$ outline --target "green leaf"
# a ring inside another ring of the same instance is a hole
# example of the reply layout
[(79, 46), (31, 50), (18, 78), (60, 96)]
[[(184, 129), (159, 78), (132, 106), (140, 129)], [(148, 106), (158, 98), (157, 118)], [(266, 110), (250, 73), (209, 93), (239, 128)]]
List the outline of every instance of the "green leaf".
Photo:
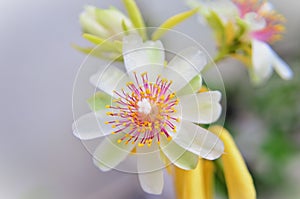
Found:
[(198, 92), (201, 89), (202, 85), (202, 79), (201, 75), (198, 75), (196, 76), (185, 86), (177, 92), (178, 97), (179, 96), (191, 94)]
[(90, 53), (93, 51), (93, 47), (85, 47), (87, 48), (81, 47), (75, 44), (71, 44), (72, 47), (77, 50), (85, 54), (89, 54)]
[(123, 2), (124, 4), (130, 19), (132, 22), (135, 28), (137, 28), (140, 35), (143, 39), (143, 40), (147, 40), (147, 35), (145, 27), (145, 24), (140, 11), (136, 4), (134, 0), (123, 0)]
[(86, 48), (78, 46), (79, 45), (73, 44), (72, 43), (72, 47), (81, 52), (85, 54), (88, 54), (92, 56), (107, 60), (111, 60), (118, 61), (122, 62), (123, 61), (123, 57), (121, 52), (118, 51), (120, 50), (115, 50), (114, 52), (106, 51), (104, 50), (106, 49), (102, 49), (101, 46), (93, 47), (86, 47)]
[(225, 28), (223, 24), (221, 19), (219, 17), (215, 12), (211, 11), (209, 15), (206, 16), (206, 18), (207, 22), (212, 29), (213, 29), (215, 35), (216, 41), (217, 39), (217, 44), (222, 47), (225, 43)]
[(124, 19), (123, 21), (122, 19), (122, 28), (126, 35), (127, 33), (128, 35), (128, 32), (129, 28), (127, 26)]
[(160, 25), (152, 35), (152, 40), (157, 40), (163, 36), (169, 29), (171, 29), (180, 23), (192, 16), (198, 12), (198, 8), (196, 8), (182, 13), (176, 14), (178, 15), (173, 16), (165, 21), (164, 23)]
[(106, 105), (110, 105), (112, 100), (111, 96), (103, 92), (97, 92), (91, 97), (87, 100), (87, 102), (92, 111), (98, 111), (103, 109), (106, 108)]
[(86, 39), (92, 43), (100, 46), (98, 47), (105, 51), (113, 51), (111, 52), (117, 51), (116, 46), (113, 44), (115, 43), (108, 40), (104, 39), (97, 36), (85, 33), (81, 36)]

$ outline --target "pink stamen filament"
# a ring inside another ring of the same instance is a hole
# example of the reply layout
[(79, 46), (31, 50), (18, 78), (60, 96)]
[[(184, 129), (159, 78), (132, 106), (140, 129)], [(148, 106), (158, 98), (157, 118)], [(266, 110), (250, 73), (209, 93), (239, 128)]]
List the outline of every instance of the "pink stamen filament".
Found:
[[(169, 89), (173, 81), (169, 81), (158, 76), (155, 82), (149, 82), (147, 72), (141, 74), (141, 85), (135, 72), (134, 74), (135, 78), (135, 85), (132, 81), (127, 83), (128, 92), (127, 94), (123, 88), (121, 92), (113, 91), (119, 98), (113, 101), (118, 105), (106, 107), (113, 110), (115, 112), (108, 112), (107, 115), (111, 116), (118, 117), (118, 120), (108, 121), (104, 123), (110, 125), (114, 128), (119, 128), (113, 132), (113, 134), (122, 133), (127, 133), (123, 137), (118, 140), (119, 143), (124, 142), (126, 144), (130, 143), (134, 144), (139, 140), (139, 146), (143, 146), (145, 144), (151, 145), (155, 138), (159, 145), (161, 139), (160, 134), (165, 136), (169, 140), (171, 139), (171, 135), (166, 128), (170, 129), (172, 132), (176, 132), (176, 127), (173, 122), (179, 122), (179, 118), (173, 117), (172, 114), (176, 112), (175, 106), (178, 105), (179, 100), (175, 99), (175, 93), (170, 93)], [(145, 108), (150, 108), (150, 112), (141, 112), (138, 103), (143, 103), (141, 102), (148, 104)]]

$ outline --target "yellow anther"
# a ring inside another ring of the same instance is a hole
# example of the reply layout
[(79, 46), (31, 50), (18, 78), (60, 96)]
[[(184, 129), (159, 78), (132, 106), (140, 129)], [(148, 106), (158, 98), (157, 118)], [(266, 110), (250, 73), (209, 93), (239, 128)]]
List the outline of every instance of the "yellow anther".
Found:
[(160, 141), (157, 141), (157, 144), (160, 145)]
[(119, 143), (121, 143), (123, 141), (120, 139), (116, 141)]
[(109, 124), (109, 122), (107, 121), (105, 122), (103, 123), (105, 124)]
[(116, 128), (116, 125), (113, 125), (110, 127), (115, 128)]
[(105, 113), (108, 115), (112, 115), (114, 113), (110, 112)]
[(125, 122), (124, 121), (123, 126), (126, 126), (128, 124)]
[(115, 132), (110, 133), (113, 134), (113, 135), (117, 133)]
[(129, 82), (125, 85), (129, 86), (135, 84), (133, 82)]
[(140, 75), (143, 76), (147, 75), (147, 72), (144, 72)]
[(104, 106), (107, 108), (111, 108), (111, 106), (109, 105)]
[(140, 147), (143, 147), (145, 145), (142, 143), (138, 143), (139, 148)]
[(171, 141), (172, 139), (172, 137), (170, 136), (166, 138), (168, 139), (166, 140)]
[(176, 118), (176, 122), (180, 122), (180, 118)]
[(146, 93), (149, 94), (151, 93), (150, 89), (146, 89)]
[(164, 94), (163, 96), (162, 94), (160, 97), (161, 100), (164, 100), (165, 98)]

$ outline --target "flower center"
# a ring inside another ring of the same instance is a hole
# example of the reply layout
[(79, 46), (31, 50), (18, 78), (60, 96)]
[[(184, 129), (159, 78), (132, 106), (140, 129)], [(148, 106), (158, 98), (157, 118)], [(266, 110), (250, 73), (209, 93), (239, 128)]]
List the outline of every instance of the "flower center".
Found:
[(148, 115), (151, 111), (152, 107), (151, 109), (151, 105), (149, 101), (145, 98), (143, 98), (140, 102), (139, 100), (137, 104), (139, 108), (138, 109), (139, 112), (143, 114)]
[(126, 133), (122, 138), (118, 140), (118, 144), (124, 141), (125, 144), (131, 143), (134, 144), (138, 141), (138, 146), (142, 146), (146, 143), (150, 147), (154, 139), (159, 145), (161, 136), (166, 136), (167, 140), (172, 140), (169, 131), (176, 132), (176, 127), (173, 122), (179, 122), (179, 118), (174, 115), (178, 111), (175, 109), (179, 102), (179, 100), (174, 93), (169, 90), (172, 82), (158, 76), (155, 82), (149, 82), (147, 74), (142, 72), (140, 82), (135, 72), (135, 83), (131, 82), (127, 82), (128, 93), (123, 88), (121, 92), (115, 91), (114, 92), (119, 98), (114, 100), (115, 104), (114, 106), (106, 106), (113, 111), (106, 114), (112, 116), (114, 120), (104, 122), (117, 129), (113, 134), (122, 133)]

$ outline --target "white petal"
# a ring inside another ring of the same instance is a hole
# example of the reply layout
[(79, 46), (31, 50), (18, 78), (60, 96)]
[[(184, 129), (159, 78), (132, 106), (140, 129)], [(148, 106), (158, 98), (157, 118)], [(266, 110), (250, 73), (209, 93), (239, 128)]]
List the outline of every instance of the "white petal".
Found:
[(92, 75), (90, 79), (90, 83), (101, 90), (112, 96), (114, 95), (114, 90), (118, 90), (127, 85), (125, 84), (130, 81), (130, 78), (121, 70), (116, 67), (111, 65), (111, 66), (108, 67), (104, 69), (99, 70), (96, 74)]
[(157, 41), (148, 41), (144, 43), (143, 42), (141, 38), (136, 34), (131, 34), (129, 35), (124, 37), (123, 42), (123, 53), (124, 61), (127, 72), (131, 72), (136, 71), (139, 67), (148, 66), (149, 68), (153, 66), (158, 66), (163, 67), (165, 59), (164, 48), (162, 44), (159, 40)]
[(129, 29), (129, 30), (133, 28), (133, 26), (129, 18), (125, 16), (122, 12), (117, 9), (113, 7), (112, 7), (108, 9), (98, 9), (95, 14), (96, 14), (96, 17), (97, 21), (109, 30), (111, 31), (111, 35), (115, 34), (120, 34), (120, 37), (122, 34), (119, 33), (124, 33), (122, 26), (123, 21)]
[(214, 122), (219, 118), (221, 114), (222, 108), (220, 104), (221, 97), (221, 93), (218, 91), (208, 91), (210, 92), (197, 93), (197, 94), (181, 96), (179, 97), (180, 101), (180, 105), (182, 106), (182, 118), (196, 123), (207, 124)]
[(190, 170), (196, 168), (198, 162), (199, 156), (181, 147), (173, 141), (166, 141), (168, 140), (164, 137), (166, 136), (161, 136), (161, 149), (166, 156), (173, 164), (182, 169), (186, 170)]
[(112, 132), (112, 129), (110, 125), (104, 124), (104, 122), (109, 120), (109, 119), (105, 112), (107, 110), (102, 110), (96, 113), (92, 112), (84, 115), (75, 121), (74, 121), (72, 125), (73, 133), (75, 136), (82, 140), (86, 140), (93, 139), (108, 135)]
[[(162, 75), (166, 78), (174, 81), (172, 86), (174, 91), (176, 91), (186, 85), (183, 82), (188, 82), (193, 79), (196, 75), (198, 75), (207, 63), (206, 56), (202, 51), (196, 48), (193, 47), (186, 49), (175, 56), (169, 63), (167, 67), (168, 70), (165, 70)], [(176, 78), (178, 80), (174, 80), (174, 72), (180, 77), (181, 81)], [(175, 71), (171, 74), (169, 70)]]
[(272, 51), (271, 47), (267, 44), (263, 42), (257, 40), (253, 40), (252, 43), (252, 53), (253, 75), (253, 81), (256, 83), (260, 83), (266, 80), (271, 76), (272, 72), (272, 60), (273, 58)]
[(221, 156), (222, 155), (224, 151), (224, 147), (223, 143), (217, 136), (205, 129), (201, 127), (190, 122), (182, 120), (181, 127), (179, 131), (173, 140), (180, 146), (206, 159), (212, 160), (217, 158)]
[(153, 143), (150, 148), (146, 145), (142, 147), (137, 147), (137, 156), (138, 154), (137, 164), (139, 180), (142, 188), (145, 192), (153, 194), (160, 194), (162, 193), (164, 181), (163, 180), (163, 174), (162, 169), (164, 165), (163, 164), (160, 158), (160, 152), (158, 148), (157, 144)]
[(163, 174), (162, 170), (158, 170), (158, 171), (149, 172), (149, 173), (138, 174), (139, 179), (140, 183), (141, 186), (144, 191), (151, 194), (156, 194), (158, 195), (162, 193), (164, 181), (163, 180)]
[(109, 32), (99, 23), (97, 22), (96, 17), (96, 12), (99, 9), (93, 6), (86, 6), (84, 12), (80, 14), (79, 21), (84, 32), (92, 34), (100, 37), (105, 38), (109, 36)]
[(98, 146), (93, 155), (93, 160), (95, 165), (99, 167), (102, 171), (106, 171), (111, 170), (111, 169), (116, 167), (119, 163), (123, 161), (133, 149), (136, 146), (132, 144), (125, 144), (124, 142), (118, 143), (118, 140), (122, 138), (125, 135), (122, 133), (119, 134), (110, 136), (105, 138), (99, 146)]
[(292, 78), (293, 76), (293, 72), (287, 63), (284, 61), (273, 51), (273, 56), (274, 54), (273, 61), (273, 66), (275, 70), (282, 79), (288, 80)]

